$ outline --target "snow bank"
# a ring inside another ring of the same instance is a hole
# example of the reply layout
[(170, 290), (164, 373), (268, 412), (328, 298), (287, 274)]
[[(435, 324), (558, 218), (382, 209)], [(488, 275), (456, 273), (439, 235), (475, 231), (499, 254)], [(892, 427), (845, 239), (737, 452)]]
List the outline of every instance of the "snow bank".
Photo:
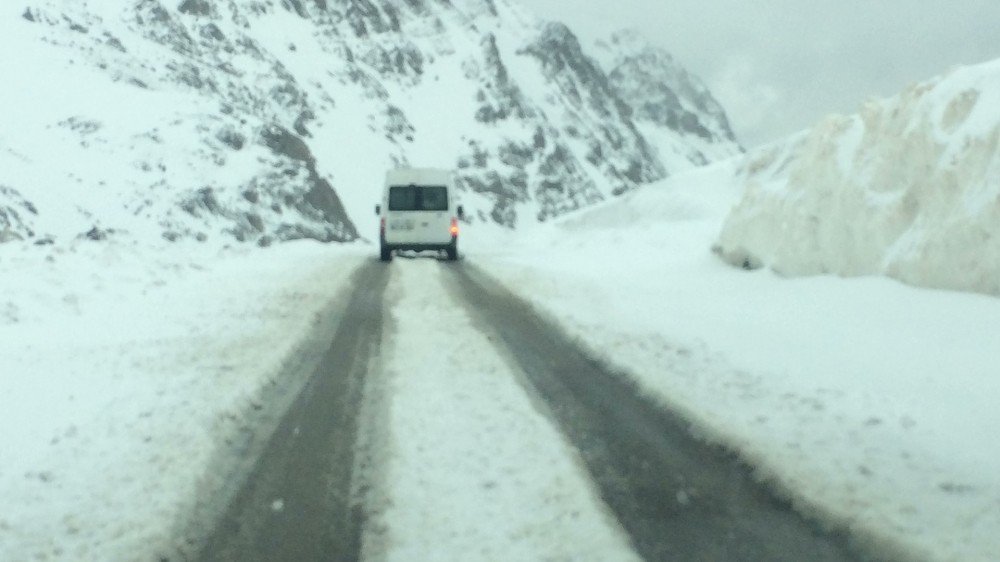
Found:
[[(727, 266), (708, 251), (733, 204), (743, 193), (733, 181), (742, 162), (728, 162), (681, 175), (574, 216), (495, 243), (476, 235), (465, 242), (467, 260), (502, 281), (577, 338), (595, 354), (635, 378), (640, 388), (692, 422), (699, 435), (729, 447), (802, 512), (879, 549), (884, 559), (955, 560), (993, 561), (1000, 550), (1000, 446), (987, 428), (1000, 426), (1000, 386), (995, 384), (1000, 355), (1000, 300), (979, 294), (921, 290), (878, 277), (842, 279), (834, 277), (783, 278), (766, 269), (748, 273)], [(773, 165), (754, 173), (781, 175), (781, 162), (794, 160), (795, 146), (776, 149)]]
[(177, 538), (191, 532), (192, 518), (211, 516), (213, 507), (203, 503), (237, 484), (244, 461), (268, 432), (268, 423), (297, 392), (319, 350), (333, 338), (339, 294), (362, 258), (352, 246), (334, 248), (301, 241), (266, 250), (228, 250), (197, 244), (152, 248), (111, 240), (39, 247), (16, 241), (0, 247), (0, 442), (0, 560), (123, 560), (145, 558), (191, 558)]
[(782, 145), (761, 149), (748, 158), (740, 179), (746, 183), (745, 195), (727, 218), (716, 246), (727, 262), (749, 268), (767, 266), (784, 275), (836, 274), (845, 276), (886, 275), (917, 286), (972, 291), (1000, 295), (1000, 60), (955, 70), (942, 78), (913, 86), (896, 98), (868, 102), (856, 117), (831, 116), (810, 131)]

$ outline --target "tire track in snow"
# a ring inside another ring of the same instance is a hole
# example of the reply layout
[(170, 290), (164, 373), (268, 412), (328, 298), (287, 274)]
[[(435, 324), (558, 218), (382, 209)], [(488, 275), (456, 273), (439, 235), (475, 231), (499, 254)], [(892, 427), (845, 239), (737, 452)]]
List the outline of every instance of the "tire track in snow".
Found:
[(696, 440), (690, 433), (688, 424), (641, 395), (632, 382), (602, 366), (566, 336), (558, 327), (538, 317), (535, 310), (467, 262), (449, 273), (450, 286), (461, 295), (483, 333), (495, 333), (524, 373), (528, 392), (538, 395), (569, 440), (576, 446), (603, 498), (630, 535), (637, 551), (648, 560), (834, 561), (863, 559), (845, 537), (829, 535), (802, 517), (753, 478), (752, 472), (730, 453)]
[(355, 510), (352, 489), (354, 454), (362, 386), (382, 330), (382, 297), (388, 277), (386, 269), (374, 260), (361, 267), (352, 279), (355, 290), (345, 310), (334, 339), (316, 371), (277, 427), (251, 473), (201, 551), (199, 559), (207, 561), (343, 561), (356, 560), (359, 556), (361, 523)]
[(363, 446), (372, 457), (365, 463), (380, 473), (371, 476), (367, 494), (363, 557), (367, 560), (503, 561), (514, 560), (637, 561), (626, 535), (601, 501), (574, 451), (547, 417), (538, 412), (510, 364), (487, 334), (480, 333), (467, 310), (441, 278), (462, 265), (430, 259), (396, 259), (392, 266), (386, 306), (390, 313), (379, 360), (382, 370), (367, 379), (366, 400), (382, 402), (369, 413), (384, 416), (381, 436)]

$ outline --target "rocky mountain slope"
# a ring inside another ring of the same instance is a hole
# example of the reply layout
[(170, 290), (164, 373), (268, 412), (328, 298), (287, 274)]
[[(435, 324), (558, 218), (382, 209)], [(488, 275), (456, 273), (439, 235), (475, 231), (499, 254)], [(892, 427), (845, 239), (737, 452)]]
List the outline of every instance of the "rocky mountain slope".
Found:
[[(0, 229), (5, 237), (43, 242), (80, 236), (98, 238), (125, 233), (141, 237), (232, 239), (260, 244), (305, 237), (344, 242), (368, 235), (366, 219), (379, 194), (385, 169), (397, 165), (441, 166), (458, 170), (463, 201), (474, 219), (514, 227), (525, 221), (546, 220), (674, 173), (740, 152), (720, 108), (701, 85), (668, 57), (631, 38), (618, 37), (591, 51), (561, 24), (543, 24), (509, 0), (138, 0), (111, 3), (93, 0), (35, 0), (0, 8), (0, 45), (7, 53), (0, 65), (8, 85), (0, 93), (0, 104), (8, 113), (0, 138)], [(601, 63), (588, 54), (600, 52)]]
[(856, 116), (832, 116), (795, 138), (749, 154), (741, 173), (746, 195), (729, 216), (720, 235), (718, 249), (729, 262), (749, 268), (768, 266), (785, 275), (837, 274), (845, 276), (886, 275), (914, 285), (1000, 295), (1000, 119), (1000, 60), (954, 70), (943, 76), (913, 86), (894, 98), (867, 102)]
[(633, 110), (633, 120), (646, 138), (658, 149), (660, 158), (672, 169), (682, 169), (690, 163), (704, 164), (730, 156), (733, 148), (737, 143), (724, 110), (700, 79), (692, 75), (675, 61), (669, 53), (654, 47), (636, 32), (625, 30), (614, 34), (606, 41), (598, 42), (595, 53), (606, 70), (613, 92)]

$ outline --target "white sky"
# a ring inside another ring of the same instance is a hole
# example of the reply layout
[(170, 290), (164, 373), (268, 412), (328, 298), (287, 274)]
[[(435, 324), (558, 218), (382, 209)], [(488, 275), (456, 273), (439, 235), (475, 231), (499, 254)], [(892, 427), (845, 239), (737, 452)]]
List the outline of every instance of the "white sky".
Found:
[(572, 2), (565, 0), (521, 0), (523, 4), (543, 18), (566, 22), (583, 40), (603, 37), (624, 26), (639, 29), (653, 42), (667, 49), (692, 72), (702, 78), (727, 110), (739, 140), (748, 147), (780, 138), (810, 125), (827, 113), (852, 113), (868, 98), (895, 95), (909, 84), (942, 74), (952, 67), (1000, 58), (1000, 0), (655, 0), (617, 0), (613, 2)]

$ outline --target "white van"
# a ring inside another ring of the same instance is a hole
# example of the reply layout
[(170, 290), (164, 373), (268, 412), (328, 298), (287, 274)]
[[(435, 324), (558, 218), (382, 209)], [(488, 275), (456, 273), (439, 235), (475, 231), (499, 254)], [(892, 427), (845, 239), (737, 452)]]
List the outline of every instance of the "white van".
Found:
[(463, 208), (455, 203), (454, 176), (451, 171), (435, 169), (398, 169), (387, 172), (381, 204), (375, 206), (376, 213), (380, 218), (380, 256), (382, 261), (391, 261), (393, 251), (400, 250), (422, 251), (426, 250), (443, 251), (449, 260), (457, 260), (458, 220), (463, 217)]

